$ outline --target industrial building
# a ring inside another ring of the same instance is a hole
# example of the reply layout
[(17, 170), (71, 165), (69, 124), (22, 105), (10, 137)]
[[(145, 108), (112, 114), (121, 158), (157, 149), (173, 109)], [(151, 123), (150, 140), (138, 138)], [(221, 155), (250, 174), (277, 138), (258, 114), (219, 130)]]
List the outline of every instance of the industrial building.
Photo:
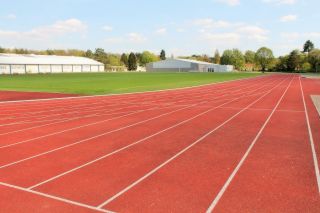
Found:
[(26, 55), (14, 54), (0, 54), (0, 74), (11, 74), (46, 73), (67, 73), (92, 72), (104, 72), (104, 64), (88, 58), (83, 57), (67, 56), (41, 55), (36, 55), (30, 54)]
[(165, 60), (151, 63), (147, 64), (146, 68), (147, 72), (229, 72), (233, 71), (233, 66), (229, 65), (222, 65), (209, 63), (200, 61), (185, 59), (167, 59)]

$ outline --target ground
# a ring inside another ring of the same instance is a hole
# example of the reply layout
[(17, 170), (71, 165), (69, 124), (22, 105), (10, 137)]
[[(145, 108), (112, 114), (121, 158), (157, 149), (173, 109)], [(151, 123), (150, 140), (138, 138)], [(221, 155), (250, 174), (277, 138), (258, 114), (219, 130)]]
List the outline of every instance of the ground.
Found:
[(48, 92), (89, 95), (119, 93), (136, 92), (174, 88), (199, 85), (223, 81), (258, 76), (262, 74), (258, 73), (78, 73), (80, 74), (73, 73), (71, 74), (51, 74), (29, 75), (20, 75), (10, 76), (0, 75), (0, 90), (28, 91), (39, 92)]
[(145, 93), (87, 97), (76, 97), (60, 99), (0, 103), (0, 204), (2, 212), (201, 212), (320, 212), (320, 176), (319, 172), (320, 142), (320, 117), (311, 100), (311, 95), (320, 95), (320, 80), (307, 78), (291, 74), (276, 74), (190, 88)]

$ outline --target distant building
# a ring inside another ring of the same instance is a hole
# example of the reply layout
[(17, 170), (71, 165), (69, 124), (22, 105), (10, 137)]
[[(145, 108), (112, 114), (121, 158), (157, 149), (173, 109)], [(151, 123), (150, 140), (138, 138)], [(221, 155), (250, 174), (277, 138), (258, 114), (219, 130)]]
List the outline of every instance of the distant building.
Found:
[(83, 57), (67, 56), (41, 55), (36, 55), (30, 54), (26, 55), (14, 54), (0, 54), (0, 74), (16, 74), (39, 73), (65, 73), (96, 72), (104, 72), (104, 64), (88, 58)]
[(209, 63), (200, 61), (185, 59), (166, 59), (166, 60), (150, 63), (147, 64), (146, 68), (147, 72), (232, 72), (233, 70), (233, 66), (229, 65), (222, 65)]

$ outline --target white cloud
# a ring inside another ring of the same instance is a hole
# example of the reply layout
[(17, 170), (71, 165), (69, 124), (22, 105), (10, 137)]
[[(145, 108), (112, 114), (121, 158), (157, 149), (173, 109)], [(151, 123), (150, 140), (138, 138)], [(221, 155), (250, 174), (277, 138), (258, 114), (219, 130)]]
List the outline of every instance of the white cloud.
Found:
[(177, 28), (176, 31), (180, 33), (185, 32), (185, 29), (183, 28)]
[(15, 14), (8, 14), (6, 17), (6, 19), (13, 20), (17, 18)]
[(235, 6), (240, 4), (240, 0), (214, 0), (217, 2), (223, 3), (228, 5), (231, 6)]
[(241, 34), (245, 37), (249, 39), (254, 40), (261, 42), (265, 41), (268, 39), (267, 35), (268, 31), (260, 27), (251, 25), (244, 25), (246, 26), (242, 26), (236, 29), (237, 32)]
[(108, 25), (106, 25), (102, 27), (102, 31), (103, 30), (107, 32), (113, 31), (113, 27)]
[(266, 3), (270, 3), (278, 5), (292, 5), (296, 3), (298, 1), (296, 0), (261, 0)]
[(215, 20), (208, 18), (206, 19), (197, 19), (191, 22), (193, 25), (199, 27), (198, 32), (202, 34), (202, 38), (210, 40), (216, 39), (221, 40), (225, 39), (226, 40), (234, 43), (244, 39), (251, 40), (259, 42), (263, 42), (268, 40), (268, 30), (261, 28), (261, 27), (244, 23), (224, 21), (224, 20), (215, 21)]
[(70, 19), (62, 21), (58, 21), (51, 25), (38, 27), (32, 29), (28, 31), (16, 31), (0, 30), (0, 37), (6, 37), (10, 36), (13, 39), (26, 39), (24, 40), (33, 39), (47, 39), (65, 35), (71, 33), (78, 33), (85, 32), (88, 26), (81, 21), (77, 19)]
[(50, 25), (46, 25), (32, 28), (28, 30), (23, 31), (19, 31), (4, 29), (0, 29), (0, 41), (7, 46), (11, 46), (23, 48), (37, 49), (58, 48), (79, 48), (79, 39), (83, 40), (85, 38), (87, 30), (87, 25), (81, 21), (77, 19), (68, 19), (66, 20), (58, 21)]
[(297, 20), (297, 16), (295, 15), (285, 15), (287, 16), (282, 16), (280, 19), (281, 22), (289, 22)]
[(205, 29), (218, 28), (224, 28), (229, 27), (232, 25), (229, 22), (220, 20), (216, 21), (210, 18), (205, 18), (203, 19), (196, 19), (192, 21), (192, 24), (196, 26), (199, 26)]
[(124, 39), (121, 37), (115, 37), (113, 38), (107, 38), (103, 41), (107, 42), (105, 43), (116, 44), (124, 42)]
[(160, 28), (156, 30), (155, 33), (159, 35), (165, 35), (167, 33), (167, 29), (165, 28)]
[(203, 38), (206, 40), (217, 43), (222, 43), (220, 42), (227, 43), (237, 43), (240, 39), (240, 35), (236, 33), (204, 33), (202, 37)]
[(312, 39), (320, 39), (320, 32), (308, 32), (304, 33), (294, 32), (284, 32), (280, 34), (281, 38), (289, 42), (294, 42), (298, 40), (305, 39), (303, 40)]
[(141, 34), (132, 32), (126, 35), (117, 37), (106, 38), (104, 41), (107, 43), (111, 44), (128, 43), (143, 43), (148, 40), (147, 39), (147, 38)]
[(142, 43), (146, 41), (148, 39), (141, 34), (132, 32), (133, 33), (129, 33), (127, 36), (127, 37), (130, 42), (137, 43)]

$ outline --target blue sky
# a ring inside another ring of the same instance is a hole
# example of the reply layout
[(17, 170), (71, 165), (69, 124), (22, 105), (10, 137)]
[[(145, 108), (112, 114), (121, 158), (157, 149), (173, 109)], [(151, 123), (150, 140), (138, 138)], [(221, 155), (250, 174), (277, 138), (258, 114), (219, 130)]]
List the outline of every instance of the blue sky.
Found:
[(94, 49), (101, 46), (105, 51), (119, 53), (123, 52), (148, 50), (157, 53), (162, 49), (166, 50), (168, 54), (180, 55), (201, 54), (207, 54), (212, 55), (217, 48), (220, 52), (230, 48), (238, 48), (244, 51), (248, 49), (255, 50), (262, 46), (268, 46), (274, 50), (275, 55), (285, 54), (293, 49), (300, 48), (307, 39), (311, 39), (320, 48), (320, 14), (318, 10), (320, 6), (320, 0), (183, 0), (163, 0), (159, 1), (139, 0), (58, 0), (51, 1), (37, 0), (11, 0), (1, 2), (0, 19), (0, 46), (8, 48), (51, 49), (65, 48)]

